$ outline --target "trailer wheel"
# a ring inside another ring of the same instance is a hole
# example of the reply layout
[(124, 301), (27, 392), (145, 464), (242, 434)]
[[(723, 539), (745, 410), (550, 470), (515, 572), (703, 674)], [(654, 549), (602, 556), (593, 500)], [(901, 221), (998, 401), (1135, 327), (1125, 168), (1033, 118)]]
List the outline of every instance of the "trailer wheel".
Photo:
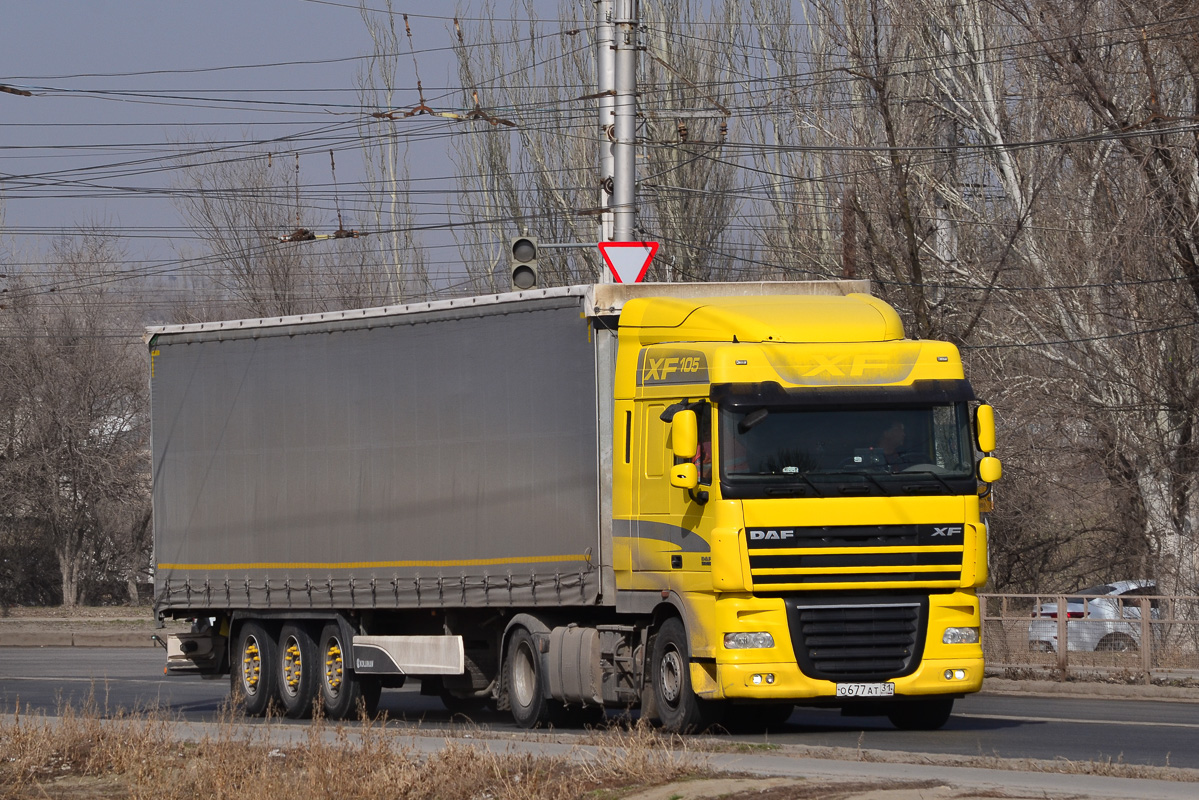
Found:
[(344, 640), (338, 623), (325, 624), (319, 639), (320, 681), (320, 695), (325, 714), (331, 720), (356, 719), (360, 699), (363, 704), (363, 711), (369, 717), (374, 716), (377, 711), (381, 693), (381, 683), (377, 680), (364, 680), (355, 674), (350, 667), (352, 643)]
[(556, 722), (559, 704), (546, 697), (544, 679), (537, 645), (532, 635), (526, 628), (516, 627), (510, 640), (505, 661), (504, 680), (514, 721), (522, 728), (531, 728)]
[(651, 678), (658, 719), (662, 727), (669, 732), (687, 733), (703, 731), (719, 720), (722, 707), (716, 703), (704, 701), (696, 696), (691, 687), (689, 646), (683, 621), (672, 616), (663, 623), (654, 637), (652, 649)]
[(230, 671), (232, 692), (235, 698), (244, 703), (245, 712), (251, 716), (261, 716), (266, 713), (271, 703), (278, 695), (277, 673), (275, 668), (277, 647), (274, 637), (258, 621), (248, 621), (239, 628), (234, 658)]
[(281, 702), (286, 716), (295, 719), (307, 718), (311, 715), (314, 701), (320, 688), (320, 674), (317, 644), (306, 626), (295, 624), (286, 624), (280, 633), (277, 663), (279, 670), (278, 682)]
[(947, 723), (951, 715), (955, 698), (933, 698), (924, 700), (905, 702), (895, 702), (886, 716), (897, 729), (908, 731), (928, 731), (940, 729)]

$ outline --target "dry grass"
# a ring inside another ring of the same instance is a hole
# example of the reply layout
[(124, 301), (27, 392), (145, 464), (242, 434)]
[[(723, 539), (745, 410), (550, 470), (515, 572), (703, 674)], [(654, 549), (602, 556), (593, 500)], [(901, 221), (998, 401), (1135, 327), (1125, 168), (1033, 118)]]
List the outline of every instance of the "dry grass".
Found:
[[(426, 732), (423, 741), (433, 746), (416, 751), (411, 728), (388, 728), (385, 720), (363, 719), (352, 725), (335, 725), (318, 718), (305, 726), (247, 723), (237, 708), (226, 708), (216, 724), (201, 726), (206, 733), (188, 732), (189, 725), (161, 712), (107, 715), (93, 698), (80, 709), (60, 708), (56, 717), (0, 714), (0, 800), (132, 798), (136, 800), (314, 799), (347, 796), (375, 796), (405, 800), (531, 800), (586, 797), (590, 800), (618, 800), (633, 793), (714, 775), (704, 764), (709, 754), (767, 751), (781, 757), (904, 763), (1199, 782), (1199, 771), (1129, 764), (1119, 760), (1078, 762), (966, 756), (916, 754), (862, 749), (735, 743), (709, 737), (683, 737), (664, 734), (643, 723), (624, 723), (569, 738), (578, 746), (563, 755), (533, 755), (471, 741), (472, 728), (438, 732), (435, 741)], [(810, 797), (848, 797), (843, 788), (826, 795), (809, 785)], [(562, 741), (553, 731), (529, 735), (527, 740)], [(751, 780), (744, 796), (764, 788)], [(726, 797), (741, 797), (741, 791), (724, 791)]]
[(641, 728), (604, 737), (597, 757), (546, 756), (494, 751), (462, 740), (451, 740), (433, 753), (417, 753), (379, 722), (364, 720), (353, 726), (333, 726), (319, 719), (304, 728), (287, 728), (299, 736), (292, 745), (272, 744), (272, 725), (244, 725), (235, 710), (228, 710), (212, 732), (194, 743), (177, 738), (177, 721), (155, 712), (104, 719), (94, 702), (80, 710), (60, 709), (57, 718), (21, 716), (0, 717), (0, 798), (18, 800), (34, 798), (168, 800), (218, 800), (253, 797), (259, 800), (373, 796), (408, 800), (531, 800), (593, 796), (621, 797), (629, 788), (664, 784), (698, 774), (693, 760), (657, 746), (657, 736)]

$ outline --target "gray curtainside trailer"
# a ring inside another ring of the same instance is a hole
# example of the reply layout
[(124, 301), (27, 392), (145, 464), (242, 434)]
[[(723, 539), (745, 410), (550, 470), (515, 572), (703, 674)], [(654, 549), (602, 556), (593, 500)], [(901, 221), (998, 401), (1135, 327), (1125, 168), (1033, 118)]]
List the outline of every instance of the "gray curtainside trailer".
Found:
[(156, 602), (159, 612), (247, 609), (280, 610), (596, 604), (601, 596), (604, 543), (600, 530), (601, 409), (611, 409), (611, 398), (600, 398), (597, 371), (610, 362), (613, 340), (594, 333), (582, 290), (547, 290), (534, 297), (316, 315), (300, 318), (155, 329), (151, 341)]

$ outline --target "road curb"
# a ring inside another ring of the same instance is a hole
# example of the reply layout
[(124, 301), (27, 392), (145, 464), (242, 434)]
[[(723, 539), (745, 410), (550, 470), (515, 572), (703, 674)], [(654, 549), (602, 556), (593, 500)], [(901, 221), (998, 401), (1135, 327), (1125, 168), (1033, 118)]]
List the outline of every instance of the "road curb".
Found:
[[(884, 788), (903, 789), (903, 783), (926, 784), (931, 780), (951, 788), (958, 797), (968, 788), (988, 797), (1030, 797), (1066, 800), (1079, 797), (1148, 800), (1194, 800), (1196, 783), (1185, 780), (1174, 781), (1148, 778), (1124, 778), (1082, 774), (1070, 774), (920, 763), (921, 753), (909, 753), (915, 763), (855, 760), (846, 761), (781, 754), (711, 753), (698, 750), (663, 754), (668, 759), (683, 759), (724, 774), (781, 777), (804, 781), (820, 780), (846, 784), (846, 797), (873, 796), (856, 791), (865, 780), (901, 784)], [(432, 755), (451, 745), (476, 747), (489, 752), (539, 756), (563, 756), (578, 762), (611, 758), (614, 749), (623, 749), (620, 744), (611, 745), (487, 736), (482, 730), (473, 730), (464, 737), (383, 732), (401, 749), (420, 755)], [(170, 722), (175, 740), (194, 741), (240, 735), (260, 747), (302, 747), (311, 737), (310, 727), (259, 723), (239, 724), (230, 732), (226, 723)], [(326, 739), (338, 737), (361, 740), (360, 733), (337, 726), (319, 734)], [(118, 727), (130, 722), (105, 720), (102, 725)], [(58, 720), (47, 716), (46, 720), (54, 725)]]
[(1124, 684), (1078, 681), (1019, 680), (992, 678), (985, 678), (981, 695), (1011, 695), (1061, 697), (1081, 697), (1149, 700), (1199, 703), (1199, 688), (1153, 685)]
[(109, 632), (77, 631), (34, 631), (6, 632), (0, 629), (0, 647), (76, 647), (101, 648), (151, 647), (155, 645), (149, 632), (135, 631)]

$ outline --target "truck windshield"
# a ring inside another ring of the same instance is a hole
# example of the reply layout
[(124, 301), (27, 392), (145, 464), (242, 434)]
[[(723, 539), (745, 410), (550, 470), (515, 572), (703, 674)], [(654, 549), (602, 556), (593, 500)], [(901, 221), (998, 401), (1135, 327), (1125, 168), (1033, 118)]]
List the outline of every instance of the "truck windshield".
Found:
[(966, 402), (898, 407), (789, 407), (723, 408), (720, 414), (719, 463), (723, 494), (727, 497), (818, 496), (857, 495), (963, 494), (976, 492), (971, 429)]

